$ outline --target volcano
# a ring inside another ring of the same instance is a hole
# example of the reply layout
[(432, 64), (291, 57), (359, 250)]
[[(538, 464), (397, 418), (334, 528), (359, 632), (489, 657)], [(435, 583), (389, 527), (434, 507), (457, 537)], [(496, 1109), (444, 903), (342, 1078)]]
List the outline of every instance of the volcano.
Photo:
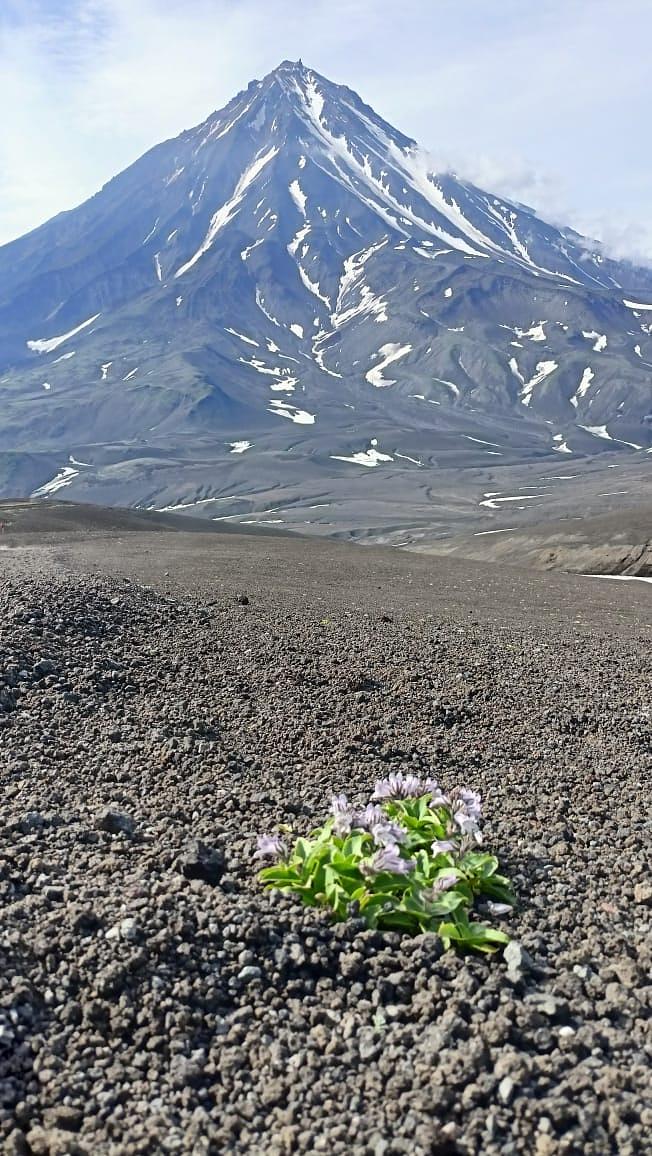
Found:
[[(0, 378), (4, 413), (0, 429), (0, 496), (52, 495), (105, 504), (183, 511), (215, 519), (285, 525), (308, 532), (397, 541), (488, 520), (510, 504), (510, 521), (543, 506), (530, 479), (600, 476), (615, 462), (643, 477), (652, 440), (652, 272), (609, 259), (598, 244), (545, 222), (532, 210), (434, 168), (426, 151), (374, 113), (356, 94), (299, 63), (285, 62), (198, 126), (152, 149), (85, 203), (0, 249)], [(602, 513), (589, 485), (585, 508)]]

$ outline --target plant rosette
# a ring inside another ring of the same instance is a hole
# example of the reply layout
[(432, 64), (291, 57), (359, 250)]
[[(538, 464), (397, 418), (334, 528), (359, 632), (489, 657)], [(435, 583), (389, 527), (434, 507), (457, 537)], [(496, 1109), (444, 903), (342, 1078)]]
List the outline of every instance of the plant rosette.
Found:
[(258, 876), (266, 886), (297, 894), (306, 905), (329, 908), (337, 921), (356, 914), (372, 928), (415, 934), (430, 932), (439, 934), (445, 948), (453, 946), (491, 953), (510, 941), (505, 933), (476, 920), (477, 901), (493, 916), (508, 914), (516, 901), (508, 880), (498, 872), (498, 858), (482, 849), (480, 796), (472, 790), (459, 787), (444, 795), (436, 781), (398, 772), (377, 783), (370, 804), (358, 811), (343, 794), (334, 797), (327, 821), (307, 837), (298, 837), (292, 846), (283, 834), (259, 836), (256, 857), (266, 862)]

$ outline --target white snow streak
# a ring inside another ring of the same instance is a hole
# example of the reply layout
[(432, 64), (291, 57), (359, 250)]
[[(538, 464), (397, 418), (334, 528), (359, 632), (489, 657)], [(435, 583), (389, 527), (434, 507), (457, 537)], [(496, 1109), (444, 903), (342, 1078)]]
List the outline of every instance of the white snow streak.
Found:
[(287, 249), (288, 253), (292, 256), (295, 256), (301, 244), (309, 234), (312, 226), (308, 223), (305, 223), (301, 229), (296, 234), (292, 241), (288, 244)]
[(166, 187), (175, 182), (184, 171), (184, 165), (175, 169), (173, 173), (165, 180), (164, 184)]
[(276, 318), (268, 312), (259, 288), (256, 288), (256, 293), (255, 295), (256, 303), (259, 308), (267, 318), (270, 321), (278, 328), (282, 328), (280, 324)]
[(524, 494), (522, 495), (503, 497), (495, 496), (489, 497), (479, 503), (480, 506), (492, 509), (499, 509), (502, 503), (518, 502), (546, 497), (546, 494), (529, 495)]
[(595, 344), (593, 346), (593, 350), (597, 352), (603, 351), (607, 346), (608, 340), (606, 335), (600, 334), (596, 331), (581, 331), (584, 338), (591, 340), (595, 340)]
[(498, 443), (494, 443), (477, 438), (470, 435), (462, 435), (465, 439), (485, 446), (489, 446), (495, 448), (500, 449), (503, 447)]
[(255, 250), (259, 245), (263, 244), (263, 238), (260, 238), (254, 243), (243, 250), (242, 250), (240, 255), (242, 260), (246, 262), (251, 252)]
[(79, 470), (64, 465), (60, 470), (55, 477), (32, 492), (31, 497), (44, 497), (54, 493), (72, 483), (75, 477), (79, 476)]
[(578, 404), (578, 399), (584, 397), (590, 387), (595, 375), (593, 371), (590, 367), (586, 367), (584, 371), (580, 384), (575, 394), (570, 398), (570, 402), (576, 409)]
[(100, 317), (101, 313), (94, 315), (73, 329), (62, 335), (53, 337), (48, 339), (42, 339), (28, 340), (26, 344), (28, 348), (40, 354), (52, 352), (55, 349), (75, 335), (85, 329)]
[(381, 347), (377, 356), (382, 356), (383, 360), (376, 366), (370, 370), (365, 375), (365, 379), (377, 388), (381, 388), (391, 386), (396, 384), (396, 380), (385, 379), (382, 372), (391, 364), (408, 354), (413, 349), (410, 344), (403, 346), (397, 343), (387, 343)]
[(251, 338), (246, 336), (232, 328), (228, 327), (224, 330), (228, 333), (231, 334), (247, 344), (259, 348), (259, 343)]
[(331, 302), (329, 298), (321, 292), (319, 283), (312, 281), (307, 273), (301, 265), (297, 265), (298, 272), (304, 286), (317, 298), (324, 303), (329, 310), (331, 309)]
[(580, 425), (580, 428), (591, 435), (597, 438), (610, 441), (616, 444), (625, 445), (637, 450), (641, 450), (643, 446), (613, 437), (609, 433), (606, 425), (598, 426), (588, 426)]
[(336, 460), (359, 465), (369, 468), (374, 468), (381, 462), (390, 462), (394, 460), (392, 456), (381, 452), (377, 448), (377, 439), (373, 438), (370, 442), (370, 446), (367, 450), (355, 453), (351, 456), (331, 455), (332, 460)]
[(297, 424), (314, 424), (316, 416), (287, 403), (276, 400), (272, 400), (269, 404), (269, 411), (283, 417), (287, 418)]
[(547, 338), (543, 327), (547, 322), (543, 321), (533, 325), (529, 330), (523, 330), (516, 327), (513, 330), (517, 337), (522, 338), (528, 338), (533, 342), (544, 342)]
[(272, 146), (267, 152), (258, 156), (242, 175), (237, 184), (232, 197), (214, 213), (205, 238), (199, 248), (189, 261), (180, 267), (175, 274), (175, 278), (184, 274), (211, 248), (218, 233), (237, 214), (242, 200), (247, 190), (256, 179), (265, 167), (277, 154), (279, 150), (276, 146)]
[(294, 179), (289, 186), (289, 191), (293, 201), (301, 214), (305, 220), (306, 214), (306, 208), (307, 200), (306, 196), (302, 190), (298, 180)]
[(143, 241), (142, 245), (146, 244), (149, 239), (153, 236), (156, 230), (159, 223), (159, 218), (158, 216), (152, 228)]
[[(531, 379), (527, 382), (523, 381), (523, 386), (520, 392), (520, 400), (525, 407), (530, 405), (533, 393), (535, 387), (558, 368), (558, 364), (553, 361), (541, 361), (537, 363), (535, 373)], [(516, 372), (512, 366), (513, 358), (510, 364), (515, 375), (521, 377), (520, 373)]]

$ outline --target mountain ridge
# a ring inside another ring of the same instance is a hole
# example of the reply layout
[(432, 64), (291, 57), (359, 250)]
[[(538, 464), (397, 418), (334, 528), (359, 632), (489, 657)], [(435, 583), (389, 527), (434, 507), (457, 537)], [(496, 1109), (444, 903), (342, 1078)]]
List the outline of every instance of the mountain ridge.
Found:
[[(532, 211), (450, 175), (433, 173), (424, 150), (381, 118), (353, 92), (289, 60), (194, 127), (150, 150), (81, 205), (0, 249), (0, 377), (8, 414), (0, 435), (0, 454), (43, 455), (43, 473), (27, 470), (33, 493), (64, 485), (71, 498), (157, 507), (203, 501), (208, 517), (231, 493), (266, 512), (271, 492), (290, 484), (293, 507), (325, 486), (330, 498), (352, 486), (341, 482), (373, 469), (389, 494), (398, 487), (423, 518), (424, 497), (446, 470), (461, 470), (463, 490), (471, 471), (573, 455), (575, 461), (606, 452), (641, 454), (651, 447), (652, 272), (610, 260), (572, 231), (546, 224)], [(375, 525), (372, 509), (354, 519), (365, 530)], [(59, 471), (51, 478), (52, 453), (61, 455)]]

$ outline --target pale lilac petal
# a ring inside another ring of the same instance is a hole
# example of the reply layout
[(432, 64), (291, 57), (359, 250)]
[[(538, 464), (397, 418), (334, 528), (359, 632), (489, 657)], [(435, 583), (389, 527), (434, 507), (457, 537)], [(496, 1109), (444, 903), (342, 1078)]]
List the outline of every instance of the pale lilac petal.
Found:
[(374, 827), (384, 823), (387, 821), (386, 817), (381, 807), (377, 804), (369, 803), (364, 810), (357, 813), (355, 817), (355, 826), (364, 830), (371, 831)]
[(334, 817), (333, 828), (336, 835), (344, 837), (350, 833), (354, 824), (355, 813), (345, 794), (338, 794), (332, 798), (331, 805), (331, 810)]
[(388, 779), (380, 780), (376, 783), (373, 799), (395, 800), (399, 799), (418, 798), (428, 793), (429, 789), (425, 781), (413, 774), (404, 775), (401, 771), (389, 774)]
[(432, 889), (433, 896), (444, 892), (450, 889), (456, 885), (458, 881), (458, 875), (450, 873), (440, 875), (433, 884)]
[(276, 861), (280, 861), (286, 859), (288, 855), (288, 849), (284, 840), (278, 835), (262, 835), (257, 837), (257, 849), (254, 855), (256, 859), (270, 858)]
[(382, 846), (399, 845), (403, 844), (407, 838), (407, 832), (398, 824), (385, 819), (371, 828), (371, 832), (375, 843)]
[(374, 875), (386, 873), (405, 875), (412, 871), (415, 865), (415, 861), (401, 858), (398, 848), (393, 844), (380, 849), (369, 859), (362, 862), (359, 869), (366, 875)]
[(435, 840), (431, 846), (431, 851), (433, 855), (435, 855), (452, 852), (456, 850), (456, 844), (450, 840)]

